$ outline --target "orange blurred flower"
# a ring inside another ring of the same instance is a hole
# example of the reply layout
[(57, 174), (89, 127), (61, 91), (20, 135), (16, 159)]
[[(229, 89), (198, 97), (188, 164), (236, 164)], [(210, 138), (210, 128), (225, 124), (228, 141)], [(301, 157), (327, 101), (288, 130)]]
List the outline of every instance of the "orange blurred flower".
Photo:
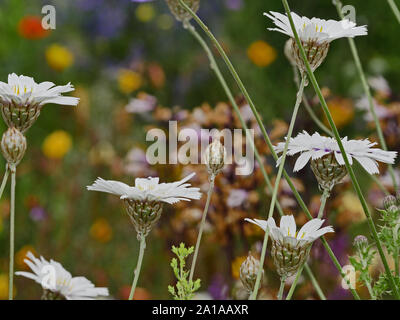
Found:
[(25, 257), (26, 259), (26, 255), (29, 251), (32, 252), (35, 256), (37, 255), (35, 249), (30, 245), (25, 245), (16, 253), (15, 258), (15, 262), (18, 269), (25, 269), (25, 270), (29, 269), (29, 267), (24, 261)]
[[(338, 128), (340, 128), (348, 124), (353, 120), (354, 116), (354, 109), (353, 105), (351, 101), (347, 99), (336, 98), (328, 102), (328, 107), (335, 123)], [(324, 122), (327, 126), (329, 125), (327, 120), (325, 116)]]
[(49, 33), (49, 31), (42, 28), (41, 17), (35, 16), (26, 16), (20, 20), (18, 26), (18, 31), (20, 35), (24, 38), (32, 40), (39, 39), (46, 37)]
[(243, 262), (246, 260), (247, 256), (239, 256), (241, 257), (236, 257), (232, 263), (231, 267), (232, 275), (234, 279), (239, 279), (240, 275), (240, 268)]
[(276, 50), (266, 42), (261, 40), (259, 41), (253, 42), (249, 47), (247, 51), (247, 54), (250, 60), (256, 65), (260, 67), (265, 67), (269, 65), (274, 61), (276, 60), (277, 54)]
[(112, 236), (112, 229), (110, 225), (106, 219), (104, 218), (97, 218), (93, 224), (90, 229), (90, 234), (93, 238), (99, 242), (104, 243), (105, 243), (111, 240)]

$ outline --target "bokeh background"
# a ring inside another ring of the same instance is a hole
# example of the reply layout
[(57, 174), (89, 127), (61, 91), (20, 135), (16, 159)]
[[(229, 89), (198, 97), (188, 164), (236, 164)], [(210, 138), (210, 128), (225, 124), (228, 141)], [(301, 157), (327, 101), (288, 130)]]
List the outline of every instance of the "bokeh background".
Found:
[[(115, 299), (127, 299), (138, 252), (138, 244), (134, 230), (117, 197), (85, 191), (97, 176), (133, 184), (135, 177), (160, 176), (163, 181), (173, 181), (192, 171), (199, 173), (191, 183), (207, 191), (207, 175), (204, 166), (150, 166), (145, 162), (146, 133), (151, 127), (167, 128), (168, 120), (179, 120), (180, 127), (207, 128), (241, 128), (214, 75), (207, 67), (207, 59), (197, 42), (171, 16), (164, 1), (140, 4), (125, 0), (16, 1), (0, 0), (0, 81), (6, 81), (8, 74), (13, 72), (34, 77), (37, 82), (50, 81), (60, 85), (70, 82), (77, 88), (72, 94), (81, 98), (78, 108), (46, 105), (37, 123), (27, 132), (28, 152), (18, 168), (16, 222), (16, 270), (26, 269), (23, 259), (27, 251), (61, 262), (72, 274), (86, 276), (98, 286), (107, 286)], [(223, 44), (257, 105), (274, 143), (281, 141), (286, 131), (296, 93), (292, 69), (282, 52), (286, 36), (266, 30), (273, 25), (262, 13), (269, 10), (284, 11), (280, 1), (236, 0), (202, 0), (199, 13)], [(233, 166), (228, 166), (217, 180), (197, 268), (197, 276), (202, 279), (201, 298), (224, 299), (245, 297), (238, 278), (240, 265), (250, 249), (256, 256), (260, 250), (263, 234), (251, 225), (242, 223), (245, 217), (262, 218), (266, 216), (270, 198), (259, 169), (252, 176), (234, 176)], [(370, 79), (386, 139), (391, 150), (399, 150), (400, 81), (399, 26), (386, 2), (373, 0), (346, 1), (357, 8), (357, 24), (368, 24), (369, 36), (356, 38), (362, 62)], [(136, 299), (170, 299), (166, 286), (175, 282), (170, 265), (171, 245), (195, 243), (198, 224), (206, 196), (200, 200), (166, 208), (157, 227), (149, 236)], [(329, 104), (330, 110), (343, 136), (376, 138), (371, 118), (364, 110), (363, 93), (346, 39), (333, 42), (327, 59), (316, 74)], [(349, 181), (334, 189), (326, 209), (328, 221), (337, 232), (327, 238), (342, 264), (347, 264), (354, 236), (360, 234), (369, 235), (362, 209)], [(312, 248), (310, 264), (328, 298), (347, 299), (350, 294), (341, 288), (339, 275), (318, 240)], [(0, 299), (7, 299), (9, 205), (8, 189), (0, 202)], [(311, 171), (307, 168), (293, 175), (299, 191), (314, 214), (318, 211), (320, 193)], [(291, 1), (292, 9), (302, 15), (337, 19), (337, 14), (331, 0), (318, 1)], [(286, 184), (282, 182), (279, 199), (286, 212), (295, 214), (298, 224), (307, 221)], [(272, 262), (268, 256), (261, 298), (275, 298), (279, 281)], [(16, 299), (40, 299), (41, 287), (30, 280), (16, 277)], [(356, 168), (372, 209), (381, 206), (383, 194), (360, 169)], [(41, 28), (41, 7), (50, 3), (56, 7), (56, 30), (46, 31)], [(256, 128), (253, 118), (220, 59), (218, 60), (249, 124)], [(295, 299), (318, 298), (310, 283), (304, 279), (296, 290)], [(256, 143), (270, 174), (274, 173), (274, 164), (261, 137), (256, 134)], [(310, 132), (318, 129), (304, 112), (300, 112), (295, 131), (306, 129)], [(305, 92), (315, 112), (325, 122), (311, 87)], [(383, 165), (380, 179), (390, 190), (390, 180)], [(372, 273), (382, 268), (377, 260)], [(5, 167), (5, 161), (1, 159), (0, 169)], [(293, 163), (288, 161), (289, 173)], [(1, 132), (6, 129), (1, 121)]]

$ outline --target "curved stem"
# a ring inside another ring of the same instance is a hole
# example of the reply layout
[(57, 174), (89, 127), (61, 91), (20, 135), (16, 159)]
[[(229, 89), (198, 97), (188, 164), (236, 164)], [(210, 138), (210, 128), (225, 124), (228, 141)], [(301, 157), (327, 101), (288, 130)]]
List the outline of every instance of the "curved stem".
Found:
[(392, 10), (398, 22), (400, 23), (400, 11), (394, 1), (395, 0), (388, 0), (388, 3)]
[(323, 214), (327, 199), (329, 198), (330, 194), (329, 190), (325, 189), (321, 198), (321, 203), (318, 214), (317, 218), (320, 219), (323, 217)]
[(132, 285), (131, 292), (130, 290), (129, 300), (133, 300), (133, 299), (137, 284), (141, 269), (142, 262), (144, 254), (145, 249), (146, 247), (145, 236), (142, 235), (140, 239), (140, 246), (138, 260), (136, 268), (134, 274), (134, 279)]
[(281, 277), (280, 286), (279, 291), (277, 296), (278, 300), (282, 300), (283, 293), (285, 285), (286, 279), (286, 277)]
[(360, 187), (346, 153), (338, 131), (322, 93), (318, 83), (314, 75), (309, 63), (292, 18), (290, 9), (287, 0), (282, 0), (282, 2), (289, 20), (298, 47), (306, 67), (307, 73), (312, 84), (319, 98), (321, 105), (330, 125), (332, 129), (345, 163), (345, 165), (365, 213), (369, 227), (375, 240), (378, 251), (386, 271), (391, 287), (397, 299), (400, 299), (400, 295), (391, 272), (380, 241), (376, 228), (369, 211), (368, 206), (363, 195)]
[[(272, 217), (274, 211), (279, 185), (283, 170), (286, 158), (287, 153), (293, 130), (298, 111), (300, 106), (303, 94), (306, 79), (303, 76), (301, 82), (292, 116), (289, 127), (288, 132), (285, 143), (284, 148), (280, 161), (278, 172), (275, 180), (275, 184), (272, 196), (272, 198), (268, 215), (268, 219)], [(260, 261), (260, 267), (258, 271), (255, 286), (252, 295), (250, 296), (250, 300), (254, 300), (256, 299), (260, 284), (265, 257), (268, 240), (269, 233), (266, 229), (263, 244)]]
[(10, 167), (11, 175), (11, 189), (10, 212), (10, 247), (9, 270), (9, 300), (13, 300), (13, 286), (14, 264), (14, 249), (15, 233), (14, 235), (15, 227), (15, 199), (16, 177), (16, 168), (15, 166), (11, 168)]
[[(206, 53), (209, 59), (210, 63), (210, 68), (213, 70), (222, 86), (235, 112), (238, 117), (242, 127), (245, 131), (247, 140), (251, 147), (254, 152), (255, 156), (261, 170), (268, 189), (271, 194), (273, 193), (273, 188), (270, 180), (266, 171), (261, 157), (257, 149), (254, 144), (252, 137), (250, 136), (248, 127), (241, 114), (238, 106), (231, 91), (224, 78), (216, 62), (215, 58), (207, 44), (192, 25), (187, 22), (184, 26), (185, 29), (189, 30), (189, 31), (199, 43)], [(321, 300), (327, 300), (321, 289), (316, 279), (308, 265), (305, 266), (306, 271), (313, 285)], [(276, 201), (276, 206), (279, 213), (282, 217), (284, 213), (280, 204), (279, 201)], [(305, 101), (308, 103), (303, 94), (303, 102)]]
[[(278, 157), (273, 147), (272, 143), (260, 118), (253, 102), (240, 78), (222, 47), (212, 33), (199, 17), (191, 9), (186, 3), (181, 0), (178, 0), (180, 4), (193, 18), (203, 30), (205, 33), (211, 40), (221, 55), (224, 61), (248, 103), (255, 117), (267, 145), (275, 161), (277, 161)], [(283, 170), (283, 174), (299, 205), (309, 219), (312, 219), (311, 214), (292, 181), (286, 170)], [(320, 238), (329, 256), (342, 277), (349, 284), (350, 284), (335, 255), (324, 237)], [(355, 299), (360, 300), (360, 298), (356, 291), (349, 286), (352, 294)]]
[(190, 274), (189, 279), (189, 283), (192, 281), (194, 273), (196, 263), (200, 245), (202, 236), (209, 207), (214, 187), (214, 182), (215, 176), (211, 174), (210, 179), (210, 183), (209, 190), (208, 190), (206, 203), (204, 208), (201, 221), (198, 235), (196, 243), (195, 249), (191, 266)]
[[(381, 126), (378, 117), (376, 113), (375, 106), (371, 92), (370, 87), (366, 78), (358, 52), (355, 42), (353, 38), (348, 38), (348, 41), (352, 54), (358, 73), (359, 77), (361, 81), (364, 92), (368, 100), (369, 110), (373, 117), (374, 121), (380, 144), (385, 151), (388, 150)], [(397, 184), (393, 167), (391, 164), (388, 164), (388, 169), (392, 179), (394, 189), (397, 190)], [(344, 16), (342, 12), (342, 3), (337, 0), (335, 4), (338, 14), (341, 19), (344, 19)]]

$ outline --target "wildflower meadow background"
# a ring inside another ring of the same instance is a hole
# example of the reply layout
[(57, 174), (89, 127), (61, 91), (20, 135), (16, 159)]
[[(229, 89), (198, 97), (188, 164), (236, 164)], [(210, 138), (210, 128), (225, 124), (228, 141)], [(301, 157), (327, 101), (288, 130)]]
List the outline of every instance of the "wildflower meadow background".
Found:
[[(7, 76), (13, 72), (34, 77), (37, 82), (50, 81), (60, 85), (70, 82), (76, 87), (73, 96), (81, 98), (78, 106), (46, 105), (36, 123), (26, 134), (29, 151), (19, 165), (16, 197), (15, 270), (29, 270), (23, 260), (28, 251), (58, 261), (74, 275), (84, 275), (99, 287), (108, 287), (111, 298), (127, 300), (139, 248), (134, 229), (118, 197), (86, 191), (86, 187), (98, 177), (132, 184), (137, 177), (159, 176), (164, 182), (177, 181), (192, 171), (198, 174), (189, 182), (204, 193), (202, 199), (165, 207), (161, 219), (147, 239), (147, 247), (135, 299), (171, 299), (167, 286), (176, 282), (170, 264), (172, 256), (171, 246), (184, 242), (188, 245), (195, 245), (198, 225), (206, 199), (208, 177), (205, 165), (149, 165), (146, 161), (146, 132), (152, 128), (168, 128), (168, 120), (177, 120), (192, 128), (240, 128), (240, 124), (215, 76), (208, 66), (207, 56), (195, 40), (171, 15), (165, 1), (138, 3), (127, 0), (16, 1), (2, 0), (0, 4), (0, 81), (7, 81)], [(283, 52), (286, 36), (266, 30), (274, 24), (262, 14), (266, 11), (284, 12), (281, 1), (236, 0), (201, 0), (199, 15), (213, 31), (232, 60), (257, 105), (273, 143), (282, 142), (287, 130), (297, 89), (293, 79), (293, 70)], [(236, 176), (233, 165), (226, 167), (216, 180), (196, 269), (196, 278), (202, 279), (197, 298), (224, 299), (247, 298), (239, 278), (239, 270), (250, 249), (256, 256), (260, 251), (265, 232), (251, 224), (244, 222), (244, 218), (266, 219), (271, 195), (265, 187), (259, 166), (250, 176)], [(400, 151), (400, 85), (399, 24), (385, 1), (367, 0), (350, 0), (345, 3), (356, 7), (357, 25), (368, 25), (368, 36), (355, 39), (377, 106), (377, 111), (388, 147), (391, 151)], [(332, 43), (328, 59), (315, 71), (333, 118), (342, 136), (378, 141), (373, 120), (367, 111), (364, 94), (346, 39)], [(353, 254), (353, 238), (360, 233), (369, 236), (366, 218), (348, 178), (333, 190), (325, 210), (327, 222), (334, 227), (335, 233), (325, 235), (341, 265), (349, 265), (348, 256)], [(311, 250), (309, 263), (328, 299), (345, 299), (352, 298), (318, 239)], [(8, 187), (0, 201), (0, 299), (8, 298), (9, 192)], [(287, 169), (312, 214), (317, 216), (321, 194), (310, 167), (293, 174), (294, 159), (289, 156)], [(255, 144), (265, 160), (272, 182), (276, 173), (275, 165), (240, 92), (218, 56), (218, 61), (243, 113), (256, 131)], [(291, 1), (291, 9), (299, 14), (327, 19), (339, 19), (331, 0)], [(356, 163), (354, 167), (375, 221), (380, 220), (375, 208), (381, 208), (384, 194)], [(293, 214), (299, 226), (308, 221), (285, 181), (281, 179), (278, 199), (285, 213)], [(280, 284), (268, 248), (263, 285), (258, 298), (275, 299)], [(42, 289), (29, 279), (16, 276), (14, 284), (16, 299), (40, 299)], [(43, 30), (41, 9), (46, 3), (56, 7), (56, 30)], [(297, 300), (318, 298), (311, 283), (303, 275), (294, 296)], [(299, 111), (294, 132), (305, 130), (312, 134), (319, 129), (305, 112)], [(313, 110), (324, 124), (328, 125), (312, 87), (308, 85), (305, 94)], [(385, 166), (381, 166), (379, 181), (394, 194), (391, 180)], [(147, 101), (145, 112), (128, 105), (133, 97)], [(378, 257), (369, 270), (373, 276), (383, 269)], [(368, 297), (367, 289), (359, 283), (357, 289), (361, 297)], [(400, 174), (397, 162), (394, 167), (399, 184)], [(7, 130), (4, 122), (0, 120), (0, 132)], [(5, 168), (6, 163), (1, 157), (0, 168)]]

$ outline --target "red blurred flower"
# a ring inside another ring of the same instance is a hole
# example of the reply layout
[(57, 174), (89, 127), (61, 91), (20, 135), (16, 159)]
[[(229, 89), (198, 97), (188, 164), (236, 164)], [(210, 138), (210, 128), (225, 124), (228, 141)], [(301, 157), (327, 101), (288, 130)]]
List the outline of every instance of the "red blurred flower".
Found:
[(23, 37), (27, 39), (38, 39), (46, 37), (48, 35), (49, 31), (44, 29), (41, 22), (41, 17), (35, 16), (25, 16), (19, 21), (18, 28), (19, 34)]

